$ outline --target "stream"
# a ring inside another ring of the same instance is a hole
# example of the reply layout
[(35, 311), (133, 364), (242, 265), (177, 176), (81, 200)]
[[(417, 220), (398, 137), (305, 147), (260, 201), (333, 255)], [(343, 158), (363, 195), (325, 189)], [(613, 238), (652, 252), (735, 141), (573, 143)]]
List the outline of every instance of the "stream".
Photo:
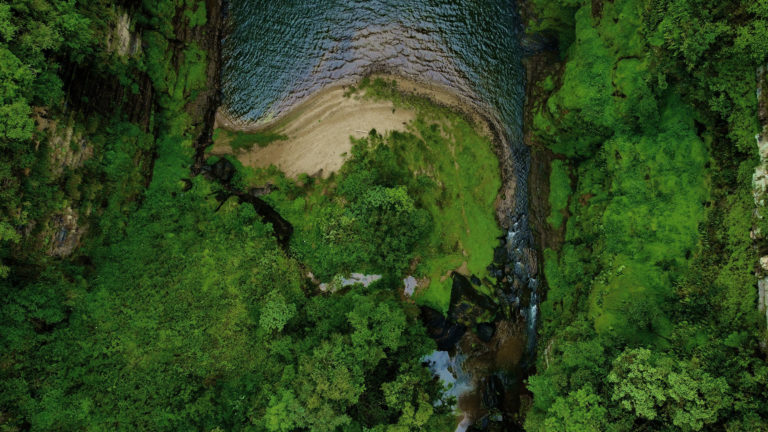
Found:
[[(228, 34), (223, 42), (222, 89), (224, 107), (235, 123), (268, 122), (319, 90), (332, 85), (354, 82), (371, 73), (384, 71), (417, 81), (437, 83), (452, 88), (462, 100), (489, 119), (501, 144), (508, 150), (502, 164), (508, 166), (506, 182), (515, 193), (498, 217), (507, 234), (488, 247), (494, 249), (494, 263), (488, 268), (497, 279), (495, 321), (484, 325), (485, 338), (479, 338), (480, 328), (451, 328), (453, 310), (441, 324), (451, 337), (450, 342), (425, 360), (439, 378), (451, 386), (449, 392), (458, 398), (457, 431), (476, 429), (514, 430), (517, 426), (522, 382), (533, 363), (535, 353), (538, 300), (537, 264), (528, 222), (527, 181), (530, 157), (522, 139), (525, 74), (523, 65), (522, 26), (516, 3), (509, 0), (399, 0), (313, 0), (291, 1), (232, 0), (227, 7)], [(464, 291), (470, 284), (458, 280)]]

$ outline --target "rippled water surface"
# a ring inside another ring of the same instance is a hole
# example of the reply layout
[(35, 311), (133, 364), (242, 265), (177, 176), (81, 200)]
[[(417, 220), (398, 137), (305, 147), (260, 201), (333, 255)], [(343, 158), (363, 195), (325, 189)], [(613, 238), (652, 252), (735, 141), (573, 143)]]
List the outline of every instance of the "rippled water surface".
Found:
[(506, 133), (511, 140), (519, 136), (524, 75), (521, 63), (519, 38), (521, 30), (515, 2), (507, 0), (420, 0), (416, 1), (388, 0), (357, 1), (347, 0), (233, 0), (229, 6), (230, 34), (224, 44), (223, 90), (227, 109), (241, 120), (249, 121), (272, 118), (320, 88), (343, 81), (355, 80), (370, 71), (379, 70), (398, 73), (414, 79), (431, 81), (450, 86), (467, 99), (487, 111), (498, 115), (507, 128)]

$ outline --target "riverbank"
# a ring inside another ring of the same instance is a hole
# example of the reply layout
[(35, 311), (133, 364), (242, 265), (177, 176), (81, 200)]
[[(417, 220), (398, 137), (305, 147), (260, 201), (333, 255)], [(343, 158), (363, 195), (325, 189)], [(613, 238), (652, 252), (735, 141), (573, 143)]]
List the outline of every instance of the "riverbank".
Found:
[[(326, 177), (341, 168), (351, 148), (349, 137), (363, 138), (372, 128), (380, 132), (405, 129), (405, 123), (414, 118), (414, 110), (403, 106), (395, 108), (391, 101), (360, 98), (359, 95), (348, 94), (361, 81), (341, 82), (321, 90), (276, 117), (270, 117), (258, 121), (243, 121), (232, 117), (223, 105), (217, 109), (213, 128), (229, 132), (224, 134), (225, 139), (213, 140), (210, 155), (234, 155), (245, 166), (264, 168), (274, 165), (294, 180), (301, 174)], [(390, 73), (375, 73), (368, 76), (368, 80), (395, 81), (399, 93), (406, 97), (424, 98), (433, 104), (456, 113), (469, 123), (480, 134), (490, 139), (499, 162), (502, 183), (495, 206), (496, 219), (500, 227), (505, 230), (511, 229), (516, 201), (517, 180), (511, 148), (497, 115), (476, 105), (449, 87), (433, 82), (417, 81)], [(228, 144), (226, 134), (283, 134), (287, 139), (276, 142), (274, 146), (258, 147), (258, 145), (244, 151), (233, 149)]]
[[(317, 92), (288, 110), (278, 117), (252, 122), (243, 122), (233, 119), (224, 106), (217, 111), (214, 128), (226, 131), (215, 138), (211, 154), (216, 156), (233, 155), (245, 166), (264, 168), (275, 165), (289, 177), (295, 179), (301, 174), (325, 177), (339, 170), (348, 156), (352, 146), (350, 138), (358, 139), (366, 137), (372, 128), (381, 133), (408, 130), (407, 125), (416, 118), (416, 111), (413, 107), (397, 106), (390, 100), (366, 97), (363, 93), (354, 91), (360, 81), (330, 86)], [(368, 80), (396, 81), (398, 91), (404, 95), (424, 98), (437, 105), (459, 113), (468, 120), (479, 133), (494, 141), (494, 147), (501, 147), (495, 125), (491, 120), (491, 116), (481, 114), (450, 88), (433, 83), (418, 82), (390, 74), (373, 74)], [(279, 135), (285, 138), (268, 145), (251, 146), (245, 149), (231, 147), (231, 135), (240, 133), (249, 134)]]

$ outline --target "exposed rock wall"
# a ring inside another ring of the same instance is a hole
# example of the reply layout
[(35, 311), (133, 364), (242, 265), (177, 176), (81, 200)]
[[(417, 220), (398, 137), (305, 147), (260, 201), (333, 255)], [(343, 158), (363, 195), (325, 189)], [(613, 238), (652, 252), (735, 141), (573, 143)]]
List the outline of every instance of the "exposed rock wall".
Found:
[(197, 136), (195, 161), (192, 170), (194, 174), (199, 173), (203, 165), (205, 148), (211, 145), (216, 113), (221, 102), (221, 43), (225, 24), (223, 2), (222, 0), (205, 0), (207, 15), (206, 25), (189, 27), (184, 19), (177, 29), (177, 36), (182, 40), (193, 42), (201, 49), (207, 53), (207, 62), (206, 85), (185, 108), (193, 120)]
[[(768, 79), (765, 66), (759, 68), (756, 73), (757, 85), (756, 93), (758, 101), (758, 117), (761, 127), (761, 132), (755, 137), (758, 149), (760, 161), (753, 175), (753, 194), (756, 207), (754, 215), (757, 221), (768, 216), (768, 210), (766, 206), (768, 198)], [(766, 323), (768, 327), (768, 255), (761, 257), (756, 265), (756, 272), (758, 292), (758, 309), (766, 315)], [(756, 223), (750, 234), (756, 247), (765, 239), (768, 234), (761, 231)]]
[[(157, 108), (157, 100), (150, 76), (130, 65), (141, 61), (144, 52), (141, 21), (137, 17), (142, 7), (140, 2), (125, 1), (116, 11), (105, 38), (101, 56), (88, 59), (84, 64), (76, 64), (62, 59), (62, 77), (66, 99), (62, 106), (36, 109), (34, 115), (41, 140), (35, 144), (41, 156), (47, 158), (49, 184), (59, 184), (65, 196), (64, 205), (46, 216), (30, 222), (24, 229), (25, 241), (20, 247), (29, 250), (38, 250), (53, 257), (66, 258), (76, 251), (99, 210), (82, 204), (76, 183), (71, 180), (83, 176), (80, 170), (89, 159), (103, 157), (104, 149), (92, 144), (93, 134), (102, 133), (113, 118), (138, 125), (144, 133), (153, 133), (153, 114)], [(192, 119), (193, 131), (199, 153), (210, 143), (215, 113), (219, 104), (219, 81), (222, 22), (222, 0), (205, 0), (207, 19), (204, 25), (191, 25), (183, 7), (178, 8), (174, 24), (174, 37), (169, 44), (176, 68), (182, 62), (185, 48), (192, 43), (207, 54), (206, 87), (192, 96), (185, 109)], [(134, 166), (145, 179), (144, 186), (150, 182), (154, 149), (144, 150), (137, 149), (137, 154), (133, 156)], [(132, 82), (127, 83), (103, 68), (104, 59), (124, 64)], [(136, 190), (134, 194), (128, 194), (125, 199), (132, 200), (139, 199), (142, 190)], [(105, 196), (99, 201), (106, 202), (110, 197)]]

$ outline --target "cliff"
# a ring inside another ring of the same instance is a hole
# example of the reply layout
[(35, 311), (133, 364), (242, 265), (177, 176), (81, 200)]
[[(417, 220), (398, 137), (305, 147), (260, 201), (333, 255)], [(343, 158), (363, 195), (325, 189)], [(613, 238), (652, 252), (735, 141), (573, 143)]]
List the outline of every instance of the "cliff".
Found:
[[(18, 180), (21, 188), (20, 205), (12, 214), (8, 224), (16, 226), (17, 242), (7, 242), (4, 261), (17, 267), (36, 266), (47, 261), (47, 257), (68, 258), (90, 239), (110, 239), (118, 236), (126, 218), (140, 205), (143, 193), (151, 179), (163, 93), (152, 72), (156, 69), (157, 34), (159, 26), (156, 13), (133, 1), (118, 5), (84, 7), (83, 15), (99, 13), (98, 19), (91, 18), (91, 27), (97, 29), (98, 41), (91, 56), (76, 59), (60, 54), (51, 54), (60, 65), (58, 74), (64, 97), (60, 103), (32, 108), (35, 130), (33, 141), (35, 163), (20, 173)], [(204, 24), (199, 17), (194, 19), (184, 2), (175, 4), (171, 22), (173, 31), (162, 40), (168, 44), (169, 70), (179, 71), (193, 63), (202, 69), (202, 86), (183, 95), (183, 107), (190, 121), (190, 132), (202, 150), (209, 142), (219, 97), (219, 68), (222, 9), (221, 1), (209, 0), (191, 10), (205, 13)], [(204, 52), (203, 59), (189, 57), (190, 47)]]

